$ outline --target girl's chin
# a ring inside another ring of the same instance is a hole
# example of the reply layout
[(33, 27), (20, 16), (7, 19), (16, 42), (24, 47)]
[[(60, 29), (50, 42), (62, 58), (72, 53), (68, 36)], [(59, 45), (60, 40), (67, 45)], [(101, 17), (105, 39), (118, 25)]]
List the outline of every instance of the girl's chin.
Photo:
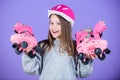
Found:
[(53, 35), (53, 38), (58, 39), (60, 37), (54, 37)]
[(61, 38), (58, 36), (54, 36), (53, 34), (53, 38), (57, 39)]

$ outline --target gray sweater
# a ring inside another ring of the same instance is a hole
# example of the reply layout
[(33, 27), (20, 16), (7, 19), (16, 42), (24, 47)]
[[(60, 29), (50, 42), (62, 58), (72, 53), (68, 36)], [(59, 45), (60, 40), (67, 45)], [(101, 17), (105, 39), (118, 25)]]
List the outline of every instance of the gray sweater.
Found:
[[(59, 51), (59, 47), (60, 43), (59, 40), (55, 40), (54, 42), (55, 46), (51, 48), (51, 50), (45, 53), (43, 57), (43, 65), (41, 65), (42, 59), (41, 61), (41, 56), (37, 53), (36, 52), (36, 57), (32, 58), (31, 59), (28, 55), (24, 54), (23, 53), (22, 60), (22, 64), (23, 70), (27, 73), (32, 74), (36, 74), (40, 75), (40, 76), (39, 80), (76, 80), (77, 77), (86, 77), (92, 72), (93, 68), (92, 62), (90, 62), (90, 63), (86, 65), (82, 64), (80, 60), (78, 60), (78, 64), (76, 65), (74, 62), (73, 56), (68, 56), (67, 52), (62, 53), (60, 52)], [(41, 71), (41, 67), (43, 67), (42, 69)], [(76, 78), (76, 74), (78, 75)], [(77, 70), (75, 68), (76, 66)]]

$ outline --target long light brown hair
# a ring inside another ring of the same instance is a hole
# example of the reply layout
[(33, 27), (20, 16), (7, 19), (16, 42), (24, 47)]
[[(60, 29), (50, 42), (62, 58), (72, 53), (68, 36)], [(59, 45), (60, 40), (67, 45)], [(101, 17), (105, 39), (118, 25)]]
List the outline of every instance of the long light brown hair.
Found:
[[(74, 43), (72, 39), (72, 32), (71, 23), (66, 20), (62, 17), (58, 15), (54, 14), (55, 15), (59, 18), (61, 25), (61, 30), (60, 43), (60, 47), (62, 50), (67, 52), (69, 56), (70, 55), (74, 55), (74, 51), (75, 53), (74, 49), (75, 49)], [(48, 40), (46, 40), (44, 41), (45, 45), (44, 44), (45, 48), (43, 50), (44, 53), (47, 49), (49, 51), (50, 50), (53, 45), (54, 47), (54, 43), (55, 37), (54, 39), (50, 32), (49, 30), (48, 36)], [(51, 18), (51, 17), (52, 16), (48, 17)]]

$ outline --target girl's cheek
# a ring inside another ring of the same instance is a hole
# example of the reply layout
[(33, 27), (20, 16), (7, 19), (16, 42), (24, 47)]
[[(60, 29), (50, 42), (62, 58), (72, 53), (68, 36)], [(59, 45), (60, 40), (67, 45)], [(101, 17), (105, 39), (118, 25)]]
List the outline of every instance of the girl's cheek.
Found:
[(49, 26), (49, 30), (51, 30), (51, 26)]

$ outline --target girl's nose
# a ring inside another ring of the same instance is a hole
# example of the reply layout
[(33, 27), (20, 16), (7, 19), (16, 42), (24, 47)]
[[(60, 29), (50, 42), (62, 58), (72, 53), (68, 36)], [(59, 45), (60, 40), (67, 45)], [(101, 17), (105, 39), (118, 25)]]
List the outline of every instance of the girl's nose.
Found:
[(52, 27), (54, 28), (57, 28), (57, 25), (55, 24), (54, 23)]

